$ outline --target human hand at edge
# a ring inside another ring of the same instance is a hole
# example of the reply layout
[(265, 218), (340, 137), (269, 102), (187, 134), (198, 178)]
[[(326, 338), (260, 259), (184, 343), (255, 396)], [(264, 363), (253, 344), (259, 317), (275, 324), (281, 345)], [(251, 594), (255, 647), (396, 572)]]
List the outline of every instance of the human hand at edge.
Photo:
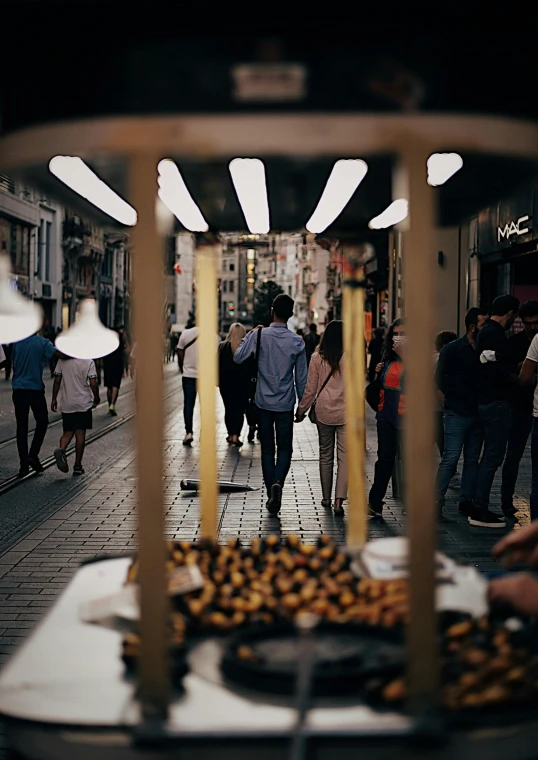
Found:
[(503, 578), (498, 578), (491, 581), (488, 588), (488, 598), (492, 607), (507, 605), (513, 608), (515, 612), (532, 617), (538, 616), (538, 581), (535, 577), (528, 573), (519, 573), (514, 575)]
[(495, 558), (501, 559), (506, 566), (511, 567), (518, 564), (526, 564), (530, 567), (538, 565), (538, 520), (520, 530), (511, 532), (497, 543), (493, 548), (492, 553)]

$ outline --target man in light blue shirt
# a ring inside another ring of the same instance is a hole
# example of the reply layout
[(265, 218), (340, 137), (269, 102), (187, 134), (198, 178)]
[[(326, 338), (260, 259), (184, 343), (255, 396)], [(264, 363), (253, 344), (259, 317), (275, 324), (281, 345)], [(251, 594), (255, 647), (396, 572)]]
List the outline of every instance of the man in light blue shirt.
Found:
[[(48, 410), (45, 394), (45, 388), (42, 377), (44, 367), (48, 364), (53, 356), (64, 357), (56, 349), (53, 343), (36, 334), (13, 344), (12, 352), (13, 370), (12, 388), (17, 428), (17, 444), (20, 462), (19, 477), (25, 477), (29, 472), (30, 465), (38, 474), (44, 472), (39, 458), (39, 453), (45, 437), (48, 425)], [(32, 411), (36, 425), (32, 443), (28, 453), (28, 425), (30, 408)]]
[(280, 510), (284, 483), (290, 468), (293, 449), (293, 425), (295, 403), (303, 397), (307, 379), (307, 364), (304, 339), (287, 329), (287, 323), (293, 314), (294, 302), (288, 295), (280, 295), (273, 301), (272, 312), (273, 323), (267, 328), (253, 330), (245, 337), (234, 355), (235, 362), (241, 364), (256, 355), (259, 332), (261, 330), (259, 346), (258, 373), (255, 401), (257, 412), (263, 476), (268, 495), (267, 510), (276, 516)]

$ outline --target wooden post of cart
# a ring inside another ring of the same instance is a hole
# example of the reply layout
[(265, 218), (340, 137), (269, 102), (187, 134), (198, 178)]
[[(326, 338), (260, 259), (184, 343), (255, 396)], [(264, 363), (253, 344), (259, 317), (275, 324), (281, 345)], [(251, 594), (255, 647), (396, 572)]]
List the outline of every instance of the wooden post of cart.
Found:
[(197, 245), (196, 276), (196, 317), (199, 330), (198, 337), (198, 390), (200, 401), (201, 424), (200, 428), (201, 532), (203, 538), (217, 540), (217, 517), (218, 497), (216, 441), (216, 389), (218, 382), (218, 370), (216, 337), (218, 326), (217, 299), (217, 263), (219, 248), (217, 240), (210, 236), (199, 236)]
[(434, 436), (434, 393), (431, 358), (434, 338), (435, 284), (435, 259), (434, 200), (433, 191), (427, 182), (427, 159), (431, 152), (425, 144), (411, 138), (404, 141), (400, 150), (400, 162), (395, 175), (395, 197), (408, 198), (409, 212), (404, 227), (405, 310), (407, 341), (405, 348), (405, 372), (406, 414), (404, 424), (405, 501), (407, 514), (410, 558), (410, 622), (408, 628), (409, 666), (408, 672), (409, 708), (414, 712), (420, 712), (436, 705), (438, 680), (435, 596), (436, 504), (434, 490), (434, 464), (432, 451)]
[(168, 643), (166, 639), (166, 622), (168, 614), (165, 574), (164, 516), (162, 489), (163, 456), (162, 441), (164, 420), (163, 407), (162, 347), (163, 259), (162, 241), (157, 228), (157, 157), (150, 153), (136, 153), (129, 157), (129, 198), (138, 212), (138, 221), (132, 232), (133, 251), (134, 329), (139, 360), (137, 364), (137, 449), (139, 521), (138, 527), (140, 600), (141, 611), (140, 630), (141, 639), (140, 678), (139, 694), (144, 718), (148, 721), (165, 720), (169, 697), (169, 682)]

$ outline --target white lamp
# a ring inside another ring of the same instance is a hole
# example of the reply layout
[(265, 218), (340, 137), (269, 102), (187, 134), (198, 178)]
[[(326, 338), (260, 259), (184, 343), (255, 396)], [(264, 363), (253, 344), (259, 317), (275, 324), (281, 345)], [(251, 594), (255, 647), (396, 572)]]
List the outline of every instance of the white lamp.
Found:
[(56, 347), (63, 353), (73, 358), (86, 359), (98, 359), (111, 353), (119, 346), (119, 336), (116, 331), (106, 328), (99, 320), (96, 301), (87, 298), (81, 304), (79, 310), (79, 317), (76, 323), (66, 331), (58, 336), (56, 340)]
[(22, 296), (14, 290), (10, 282), (10, 263), (7, 256), (3, 255), (0, 258), (0, 343), (6, 344), (19, 341), (37, 332), (42, 324), (43, 316), (42, 311), (39, 305)]

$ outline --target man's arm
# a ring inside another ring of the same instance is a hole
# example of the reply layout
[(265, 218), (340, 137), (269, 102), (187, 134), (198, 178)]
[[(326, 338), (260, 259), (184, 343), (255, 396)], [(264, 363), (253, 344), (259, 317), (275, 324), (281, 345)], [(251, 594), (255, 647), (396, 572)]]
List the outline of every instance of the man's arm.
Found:
[(56, 374), (54, 380), (52, 397), (51, 406), (51, 410), (56, 413), (57, 410), (57, 397), (61, 386), (62, 378), (62, 374)]
[(531, 385), (536, 384), (536, 375), (538, 364), (538, 343), (537, 336), (532, 341), (528, 351), (526, 359), (522, 366), (519, 376), (519, 385)]
[(517, 375), (515, 375), (515, 367), (509, 360), (509, 351), (506, 339), (496, 331), (490, 332), (485, 340), (480, 333), (477, 342), (477, 348), (479, 356), (485, 351), (491, 350), (496, 353), (497, 360), (488, 362), (481, 364), (483, 376), (485, 376), (489, 382), (500, 387), (513, 386), (517, 381)]
[(183, 374), (184, 360), (185, 354), (185, 350), (181, 348), (182, 349), (178, 348), (177, 352), (179, 369), (180, 373)]
[(296, 359), (295, 370), (295, 383), (299, 401), (301, 401), (305, 391), (308, 373), (308, 366), (304, 347)]
[(96, 408), (100, 402), (99, 389), (97, 381), (97, 378), (92, 377), (89, 381), (90, 387), (92, 391), (94, 399), (94, 404), (93, 402), (92, 408)]
[(233, 358), (234, 358), (235, 363), (239, 364), (243, 363), (253, 356), (255, 350), (253, 344), (257, 340), (258, 328), (251, 331), (242, 341), (235, 353)]

